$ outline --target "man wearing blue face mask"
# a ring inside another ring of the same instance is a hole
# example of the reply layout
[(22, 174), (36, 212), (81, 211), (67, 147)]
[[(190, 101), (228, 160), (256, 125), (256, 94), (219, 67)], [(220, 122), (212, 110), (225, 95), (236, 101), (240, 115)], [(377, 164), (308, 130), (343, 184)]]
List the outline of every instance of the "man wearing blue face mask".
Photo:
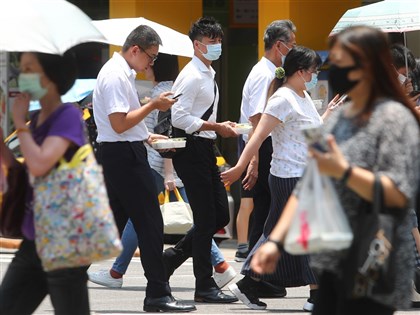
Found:
[[(192, 255), (194, 275), (196, 279), (194, 300), (198, 302), (213, 303), (229, 303), (237, 301), (236, 297), (224, 294), (216, 284), (212, 276), (212, 267), (210, 257), (211, 240), (214, 234), (221, 228), (227, 225), (229, 221), (229, 211), (226, 191), (220, 179), (220, 173), (216, 164), (216, 158), (213, 147), (217, 134), (223, 137), (234, 137), (238, 135), (233, 128), (235, 124), (228, 121), (220, 123), (216, 122), (219, 94), (215, 78), (215, 71), (211, 66), (212, 62), (220, 57), (222, 50), (221, 45), (223, 34), (221, 25), (212, 18), (200, 18), (190, 29), (189, 36), (194, 46), (194, 55), (192, 59), (179, 74), (172, 88), (174, 95), (181, 95), (172, 108), (172, 125), (178, 130), (184, 132), (187, 139), (186, 148), (172, 158), (175, 169), (184, 184), (193, 213), (195, 228), (173, 249), (164, 252), (164, 259), (169, 276), (173, 271), (186, 258)], [(182, 252), (181, 257), (175, 257), (178, 252)]]

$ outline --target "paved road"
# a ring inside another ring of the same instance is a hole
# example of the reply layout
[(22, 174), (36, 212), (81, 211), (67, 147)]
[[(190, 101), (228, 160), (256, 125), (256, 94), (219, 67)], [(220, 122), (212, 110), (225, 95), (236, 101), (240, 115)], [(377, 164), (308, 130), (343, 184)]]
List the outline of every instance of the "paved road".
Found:
[[(134, 257), (124, 278), (124, 283), (122, 289), (109, 289), (89, 282), (89, 291), (92, 314), (99, 315), (112, 315), (117, 314), (122, 315), (143, 313), (142, 309), (144, 296), (145, 284), (145, 280), (139, 258)], [(191, 314), (235, 314), (258, 313), (301, 314), (308, 314), (301, 309), (308, 296), (309, 292), (309, 287), (300, 287), (298, 288), (292, 288), (287, 290), (288, 294), (285, 298), (277, 299), (264, 299), (268, 306), (266, 310), (262, 311), (250, 310), (240, 302), (224, 305), (204, 304), (196, 303), (197, 311)], [(179, 268), (171, 278), (170, 284), (172, 288), (174, 297), (193, 303), (194, 285), (194, 278), (192, 272), (192, 262), (190, 258), (184, 265)], [(225, 241), (221, 243), (221, 248), (226, 260), (231, 264), (238, 273), (236, 281), (240, 280), (242, 277), (239, 273), (242, 264), (234, 262), (234, 241)], [(9, 263), (13, 256), (13, 250), (5, 249), (0, 249), (0, 277), (2, 278)], [(53, 314), (53, 309), (47, 297), (34, 314)], [(112, 259), (91, 266), (91, 270), (109, 269), (112, 263)], [(398, 312), (397, 315), (409, 315), (420, 314), (420, 310), (410, 310), (403, 312)]]

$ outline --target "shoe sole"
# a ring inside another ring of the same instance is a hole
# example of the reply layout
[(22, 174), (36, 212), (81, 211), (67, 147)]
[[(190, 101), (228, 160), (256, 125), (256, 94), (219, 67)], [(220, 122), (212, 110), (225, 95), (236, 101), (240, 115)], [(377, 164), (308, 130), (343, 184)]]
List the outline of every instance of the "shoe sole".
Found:
[(103, 283), (104, 282), (97, 281), (93, 279), (89, 278), (89, 282), (90, 280), (91, 282), (96, 284), (99, 285), (109, 288), (120, 288), (123, 286), (121, 285), (111, 285)]
[(306, 301), (303, 307), (303, 310), (307, 312), (312, 312), (314, 307), (315, 306), (311, 303), (307, 302)]
[(267, 306), (259, 306), (254, 304), (247, 298), (245, 294), (242, 293), (236, 284), (232, 284), (228, 286), (229, 290), (243, 303), (249, 308), (251, 309), (258, 310), (262, 310), (266, 309)]
[(246, 258), (241, 258), (235, 257), (234, 261), (235, 260), (237, 262), (245, 262), (246, 260)]
[(194, 297), (194, 301), (200, 303), (204, 303), (221, 304), (228, 304), (233, 303), (238, 301), (238, 299), (233, 299), (229, 301), (230, 300), (209, 300), (204, 297)]
[(195, 309), (197, 308), (191, 309), (171, 310), (164, 310), (160, 308), (152, 306), (144, 306), (143, 309), (144, 312), (155, 313), (165, 312), (166, 313), (185, 313), (193, 311), (197, 310)]

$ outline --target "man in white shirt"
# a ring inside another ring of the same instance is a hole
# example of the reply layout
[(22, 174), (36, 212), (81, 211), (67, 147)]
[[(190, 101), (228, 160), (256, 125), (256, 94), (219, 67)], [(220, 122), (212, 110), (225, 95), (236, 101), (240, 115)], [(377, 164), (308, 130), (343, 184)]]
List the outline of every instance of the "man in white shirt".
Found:
[[(221, 26), (212, 18), (200, 18), (190, 29), (189, 36), (193, 43), (194, 55), (192, 59), (182, 70), (174, 83), (173, 90), (175, 95), (181, 94), (177, 102), (172, 108), (172, 123), (174, 127), (186, 132), (187, 141), (186, 148), (173, 157), (173, 163), (178, 175), (183, 181), (193, 213), (195, 228), (183, 244), (186, 257), (192, 253), (194, 274), (196, 279), (196, 285), (194, 298), (196, 302), (215, 303), (230, 303), (238, 300), (234, 297), (223, 293), (216, 284), (212, 276), (212, 267), (210, 257), (211, 240), (215, 232), (229, 223), (229, 211), (226, 191), (220, 179), (220, 173), (216, 164), (216, 159), (213, 147), (218, 133), (223, 137), (236, 137), (237, 133), (233, 129), (234, 123), (228, 122), (216, 123), (219, 95), (215, 78), (215, 72), (211, 66), (212, 61), (218, 59), (221, 54), (221, 44), (223, 33)], [(178, 250), (182, 245), (177, 244)]]
[(148, 163), (146, 150), (143, 141), (152, 141), (143, 119), (154, 109), (165, 110), (169, 109), (176, 101), (170, 98), (171, 92), (164, 93), (141, 107), (135, 86), (136, 72), (143, 72), (154, 63), (157, 57), (159, 46), (161, 40), (159, 36), (152, 28), (142, 25), (133, 30), (127, 38), (121, 52), (117, 53), (103, 66), (98, 75), (97, 82), (93, 95), (93, 105), (94, 117), (98, 131), (97, 141), (99, 145), (98, 154), (98, 160), (102, 165), (111, 207), (121, 235), (129, 217), (132, 222), (138, 236), (138, 241), (141, 252), (141, 260), (147, 280), (146, 294), (143, 310), (147, 312), (185, 312), (196, 310), (195, 306), (180, 303), (173, 298), (168, 282), (165, 276), (162, 254), (163, 246), (163, 222), (157, 198), (156, 187), (151, 169)]

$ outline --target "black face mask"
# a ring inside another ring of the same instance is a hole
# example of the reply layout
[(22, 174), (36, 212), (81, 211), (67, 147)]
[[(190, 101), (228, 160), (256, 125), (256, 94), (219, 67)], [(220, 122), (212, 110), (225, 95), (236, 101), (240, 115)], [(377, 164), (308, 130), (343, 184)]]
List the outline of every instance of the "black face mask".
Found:
[(353, 88), (360, 80), (352, 81), (348, 79), (348, 73), (353, 70), (354, 70), (360, 67), (356, 65), (347, 67), (339, 67), (331, 64), (329, 71), (329, 76), (328, 80), (330, 85), (335, 92), (341, 95), (345, 94)]

